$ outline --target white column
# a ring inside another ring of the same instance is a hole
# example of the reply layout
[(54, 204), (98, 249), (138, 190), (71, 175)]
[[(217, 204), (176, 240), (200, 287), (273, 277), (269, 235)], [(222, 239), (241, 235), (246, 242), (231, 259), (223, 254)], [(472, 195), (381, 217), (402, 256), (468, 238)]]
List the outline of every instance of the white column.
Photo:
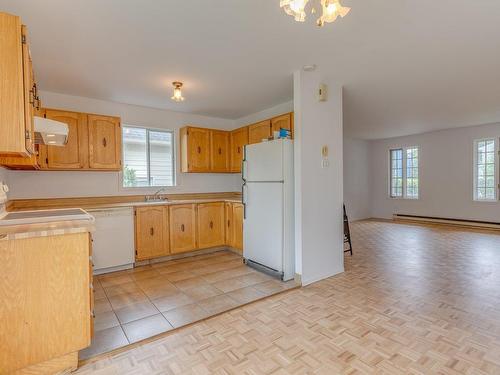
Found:
[[(294, 73), (295, 155), (295, 213), (296, 273), (300, 274), (304, 286), (344, 271), (342, 206), (343, 202), (343, 150), (342, 87), (327, 74), (318, 69), (312, 72), (298, 71)], [(327, 101), (319, 101), (318, 92), (320, 84), (327, 85)], [(328, 149), (328, 160), (324, 160), (322, 150), (325, 145)]]

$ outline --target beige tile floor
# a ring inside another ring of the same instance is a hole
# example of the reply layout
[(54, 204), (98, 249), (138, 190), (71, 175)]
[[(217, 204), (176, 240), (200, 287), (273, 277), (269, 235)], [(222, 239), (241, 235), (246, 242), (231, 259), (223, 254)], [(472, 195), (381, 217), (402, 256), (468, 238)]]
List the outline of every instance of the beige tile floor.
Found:
[(221, 251), (214, 253), (185, 258), (98, 276), (94, 278), (95, 298), (95, 335), (90, 347), (80, 352), (80, 359), (86, 359), (206, 318), (295, 286), (293, 282), (284, 283), (270, 276), (255, 270), (243, 264), (241, 256), (228, 251)]

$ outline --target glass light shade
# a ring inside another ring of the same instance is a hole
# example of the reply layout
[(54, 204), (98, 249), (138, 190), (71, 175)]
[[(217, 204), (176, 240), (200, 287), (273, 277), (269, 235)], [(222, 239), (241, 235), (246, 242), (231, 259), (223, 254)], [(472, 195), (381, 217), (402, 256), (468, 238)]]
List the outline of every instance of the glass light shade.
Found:
[(182, 96), (182, 92), (181, 90), (182, 84), (174, 83), (175, 89), (174, 87), (173, 97), (172, 95), (171, 99), (177, 102), (181, 102), (185, 100), (186, 99)]
[(342, 6), (339, 0), (321, 0), (322, 14), (320, 18), (318, 18), (317, 23), (321, 27), (325, 22), (328, 23), (334, 22), (337, 18), (339, 16), (343, 17), (348, 14), (351, 8)]
[(305, 8), (309, 0), (280, 0), (280, 7), (289, 15), (293, 16), (296, 21), (300, 22), (304, 22), (306, 17)]

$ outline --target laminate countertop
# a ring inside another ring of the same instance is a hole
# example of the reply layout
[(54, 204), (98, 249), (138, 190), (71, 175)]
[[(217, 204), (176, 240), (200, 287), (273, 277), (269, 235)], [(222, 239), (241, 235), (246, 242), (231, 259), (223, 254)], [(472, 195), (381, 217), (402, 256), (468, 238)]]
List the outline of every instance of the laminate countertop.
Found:
[(94, 231), (94, 224), (95, 220), (92, 215), (92, 211), (117, 208), (159, 206), (221, 202), (241, 203), (241, 199), (225, 197), (220, 198), (174, 199), (170, 200), (154, 201), (147, 202), (143, 200), (139, 201), (115, 202), (112, 201), (104, 202), (97, 200), (93, 201), (91, 197), (84, 200), (71, 199), (55, 199), (33, 200), (31, 207), (28, 200), (23, 201), (22, 208), (13, 206), (9, 208), (9, 212), (16, 213), (21, 213), (29, 211), (57, 210), (82, 209), (90, 212), (85, 218), (81, 218), (74, 220), (54, 220), (43, 222), (40, 221), (34, 222), (28, 218), (23, 222), (17, 222), (11, 225), (0, 225), (0, 240), (5, 240), (35, 237)]
[(36, 237), (41, 237), (94, 231), (94, 217), (85, 211), (80, 209), (69, 209), (55, 210), (20, 211), (9, 213), (0, 220), (0, 240), (13, 240)]
[(143, 207), (161, 205), (168, 205), (189, 204), (217, 202), (228, 202), (241, 203), (241, 194), (237, 193), (194, 193), (190, 194), (172, 194), (160, 195), (167, 200), (155, 201), (146, 201), (144, 195), (124, 196), (81, 197), (71, 198), (55, 198), (33, 199), (17, 199), (9, 202), (7, 206), (7, 211), (18, 211), (48, 209), (52, 209), (73, 208), (78, 207), (86, 210), (127, 207)]
[[(238, 199), (194, 199), (190, 200), (178, 200), (156, 201), (152, 201), (148, 202), (144, 201), (115, 203), (110, 202), (108, 203), (97, 203), (81, 204), (77, 207), (86, 210), (92, 210), (112, 208), (133, 207), (163, 206), (175, 205), (190, 204), (208, 203), (221, 202), (242, 203), (242, 201)], [(74, 208), (75, 205), (64, 203), (56, 205), (52, 204), (33, 207), (29, 207), (28, 209), (33, 210), (58, 209), (69, 208)], [(15, 209), (14, 211), (24, 211), (25, 209), (21, 210)]]

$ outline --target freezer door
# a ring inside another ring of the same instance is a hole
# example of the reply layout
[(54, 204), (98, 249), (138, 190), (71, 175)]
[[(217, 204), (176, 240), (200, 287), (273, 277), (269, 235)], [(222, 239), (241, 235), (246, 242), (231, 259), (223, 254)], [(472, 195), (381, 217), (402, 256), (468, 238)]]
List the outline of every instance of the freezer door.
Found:
[(243, 226), (244, 230), (244, 241), (243, 254), (244, 258), (254, 261), (279, 272), (283, 271), (283, 183), (246, 183), (244, 191), (244, 202), (246, 205), (246, 215)]
[(243, 179), (247, 181), (283, 181), (283, 142), (280, 140), (274, 140), (245, 146), (245, 159), (243, 163)]

